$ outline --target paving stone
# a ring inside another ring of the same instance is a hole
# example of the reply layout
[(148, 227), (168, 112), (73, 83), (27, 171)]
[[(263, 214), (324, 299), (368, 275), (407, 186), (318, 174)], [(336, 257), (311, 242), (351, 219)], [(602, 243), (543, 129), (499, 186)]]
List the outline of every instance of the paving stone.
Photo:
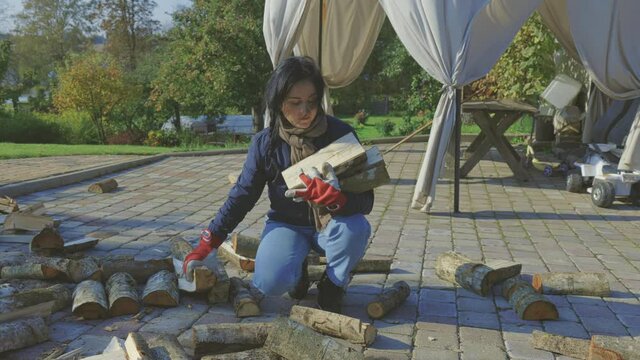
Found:
[(528, 341), (523, 342), (519, 341), (506, 341), (505, 343), (507, 350), (507, 352), (511, 359), (518, 360), (522, 359), (523, 360), (554, 360), (554, 355), (550, 352), (533, 348)]
[(207, 305), (192, 305), (191, 308), (183, 307), (170, 308), (166, 310), (158, 317), (151, 320), (147, 324), (140, 328), (140, 331), (145, 332), (153, 333), (178, 335), (197, 321), (207, 310)]
[(413, 352), (412, 360), (458, 360), (461, 351), (454, 351), (438, 349), (426, 348), (416, 348)]
[(458, 316), (459, 324), (463, 326), (470, 326), (479, 328), (492, 329), (500, 329), (500, 324), (497, 315), (494, 313), (484, 313), (464, 311), (459, 311)]
[(85, 357), (102, 353), (111, 340), (113, 336), (87, 335), (83, 335), (67, 345), (66, 352), (68, 352), (82, 347), (80, 354)]

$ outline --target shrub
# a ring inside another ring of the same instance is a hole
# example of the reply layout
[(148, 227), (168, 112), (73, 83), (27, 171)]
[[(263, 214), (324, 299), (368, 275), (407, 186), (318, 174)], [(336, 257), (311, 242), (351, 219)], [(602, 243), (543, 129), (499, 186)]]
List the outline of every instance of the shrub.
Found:
[[(431, 118), (431, 113), (426, 111), (425, 116), (410, 117), (412, 116), (405, 115), (401, 124), (397, 128), (397, 135), (402, 136), (408, 135), (415, 131), (427, 121), (427, 119)], [(419, 133), (424, 134), (428, 133), (429, 128), (425, 128)]]
[(39, 117), (32, 113), (19, 111), (15, 113), (0, 112), (0, 142), (27, 143), (64, 143), (63, 130), (59, 124), (51, 122)]
[(355, 114), (355, 118), (358, 124), (360, 125), (364, 125), (369, 116), (369, 114), (363, 109), (362, 109)]
[(148, 132), (147, 138), (144, 142), (145, 145), (152, 146), (173, 147), (179, 145), (179, 138), (176, 132), (170, 131), (157, 130), (153, 130)]
[(73, 110), (71, 110), (58, 113), (38, 113), (37, 116), (49, 122), (57, 124), (62, 130), (60, 143), (73, 144), (98, 144), (99, 142), (96, 128), (93, 125), (87, 113)]
[(395, 124), (389, 119), (385, 119), (385, 120), (376, 124), (376, 127), (379, 133), (380, 133), (384, 136), (390, 136), (393, 132), (395, 129)]

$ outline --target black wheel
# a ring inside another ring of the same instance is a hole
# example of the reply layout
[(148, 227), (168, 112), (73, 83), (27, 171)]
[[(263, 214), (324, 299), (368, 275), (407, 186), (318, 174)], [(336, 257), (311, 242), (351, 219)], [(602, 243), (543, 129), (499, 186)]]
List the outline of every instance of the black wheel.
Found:
[(591, 197), (592, 201), (596, 206), (600, 207), (607, 208), (611, 206), (615, 198), (615, 188), (613, 184), (609, 182), (604, 181), (600, 181), (595, 183), (592, 190)]
[(580, 193), (584, 191), (584, 186), (583, 179), (581, 175), (582, 174), (577, 173), (573, 172), (575, 173), (570, 173), (567, 175), (566, 184), (566, 190), (569, 192), (576, 193)]
[(629, 199), (632, 205), (640, 207), (640, 182), (636, 182), (636, 183), (632, 185)]

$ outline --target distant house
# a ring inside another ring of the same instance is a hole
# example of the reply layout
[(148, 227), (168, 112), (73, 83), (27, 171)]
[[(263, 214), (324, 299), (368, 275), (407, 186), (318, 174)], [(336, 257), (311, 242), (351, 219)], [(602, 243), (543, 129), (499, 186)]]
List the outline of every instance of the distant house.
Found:
[[(181, 127), (184, 129), (188, 129), (199, 134), (205, 134), (213, 132), (221, 132), (240, 135), (254, 135), (252, 115), (228, 115), (217, 117), (211, 117), (204, 115), (198, 116), (181, 116), (180, 119)], [(170, 117), (163, 125), (161, 129), (167, 131), (174, 131), (174, 118)]]

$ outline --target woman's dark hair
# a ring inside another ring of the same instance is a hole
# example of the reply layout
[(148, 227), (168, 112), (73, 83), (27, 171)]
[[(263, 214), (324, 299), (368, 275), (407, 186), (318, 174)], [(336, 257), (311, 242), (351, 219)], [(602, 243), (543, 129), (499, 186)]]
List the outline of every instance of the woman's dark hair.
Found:
[(318, 104), (318, 112), (317, 116), (323, 116), (323, 110), (320, 105), (324, 92), (325, 85), (320, 71), (312, 58), (299, 56), (285, 59), (279, 63), (272, 73), (265, 90), (264, 105), (270, 118), (269, 149), (267, 155), (269, 161), (277, 167), (274, 156), (275, 149), (280, 142), (278, 133), (280, 124), (279, 118), (283, 118), (282, 109), (283, 103), (288, 93), (295, 84), (301, 81), (308, 80), (313, 84), (316, 91)]

